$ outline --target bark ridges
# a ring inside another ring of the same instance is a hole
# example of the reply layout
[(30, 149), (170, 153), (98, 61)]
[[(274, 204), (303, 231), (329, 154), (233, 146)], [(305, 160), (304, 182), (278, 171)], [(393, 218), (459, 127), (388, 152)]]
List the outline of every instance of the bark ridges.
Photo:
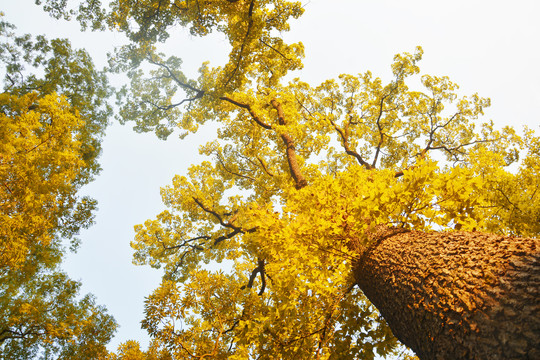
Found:
[(414, 350), (421, 359), (540, 359), (540, 239), (507, 237), (473, 232), (424, 233), (415, 231), (401, 232), (389, 228), (375, 235), (371, 247), (359, 249), (359, 256), (354, 268), (356, 281), (365, 294), (384, 316), (397, 338)]

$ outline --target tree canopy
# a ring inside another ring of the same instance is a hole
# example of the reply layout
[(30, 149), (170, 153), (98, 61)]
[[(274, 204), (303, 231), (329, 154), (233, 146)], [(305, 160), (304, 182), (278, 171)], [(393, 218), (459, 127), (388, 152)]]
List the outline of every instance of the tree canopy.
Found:
[[(124, 358), (128, 352), (140, 357), (205, 358), (364, 359), (390, 355), (398, 345), (389, 327), (357, 286), (352, 270), (360, 249), (373, 245), (374, 235), (381, 226), (424, 231), (461, 229), (521, 236), (537, 236), (540, 230), (539, 181), (540, 140), (529, 128), (519, 134), (512, 128), (495, 129), (492, 122), (481, 119), (491, 101), (476, 94), (462, 96), (450, 78), (419, 73), (423, 49), (396, 55), (391, 66), (393, 78), (386, 83), (368, 71), (358, 75), (344, 75), (315, 86), (292, 76), (302, 67), (303, 49), (302, 43), (287, 44), (280, 34), (288, 30), (290, 21), (301, 16), (303, 9), (299, 2), (276, 0), (172, 1), (160, 0), (136, 1), (112, 0), (110, 13), (92, 11), (85, 2), (76, 14), (84, 24), (95, 24), (96, 18), (106, 19), (108, 26), (126, 34), (131, 42), (111, 56), (111, 70), (128, 74), (132, 83), (120, 92), (122, 122), (135, 121), (135, 131), (153, 131), (164, 140), (179, 127), (182, 137), (209, 122), (217, 123), (217, 136), (200, 150), (209, 160), (192, 166), (186, 176), (175, 176), (171, 185), (162, 189), (163, 200), (168, 209), (135, 228), (134, 262), (164, 269), (163, 283), (147, 298), (143, 323), (153, 340), (151, 351), (143, 353), (135, 343), (125, 343), (113, 357)], [(197, 78), (182, 73), (180, 58), (159, 52), (176, 25), (188, 28), (193, 36), (203, 36), (220, 31), (230, 43), (229, 60), (223, 65), (202, 64)], [(45, 1), (54, 15), (69, 15), (63, 1)], [(222, 264), (221, 271), (207, 267), (208, 263)], [(413, 78), (419, 78), (421, 86), (409, 85)]]
[(70, 359), (74, 357), (92, 359), (106, 351), (105, 347), (117, 325), (103, 306), (96, 305), (92, 295), (79, 296), (80, 283), (69, 279), (59, 268), (67, 244), (74, 251), (78, 245), (76, 236), (80, 230), (91, 225), (96, 204), (95, 200), (77, 195), (79, 188), (93, 179), (100, 169), (97, 161), (100, 151), (100, 142), (112, 110), (106, 101), (110, 91), (105, 74), (96, 70), (88, 54), (81, 50), (73, 50), (67, 40), (48, 40), (41, 35), (34, 39), (29, 35), (17, 36), (12, 25), (0, 19), (0, 61), (5, 72), (3, 92), (0, 96), (0, 237), (0, 352), (1, 358), (33, 359)]

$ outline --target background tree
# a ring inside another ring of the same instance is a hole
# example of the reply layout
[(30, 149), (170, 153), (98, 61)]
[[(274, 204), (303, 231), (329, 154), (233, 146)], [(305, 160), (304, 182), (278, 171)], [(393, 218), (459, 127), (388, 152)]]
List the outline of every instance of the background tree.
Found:
[(100, 152), (100, 142), (111, 110), (105, 99), (111, 93), (105, 76), (95, 69), (88, 54), (84, 51), (72, 50), (67, 40), (48, 41), (44, 37), (16, 36), (12, 31), (14, 27), (2, 20), (0, 24), (0, 58), (5, 72), (4, 91), (0, 96), (0, 243), (0, 353), (3, 358), (32, 359), (38, 358), (49, 359), (94, 358), (105, 351), (105, 345), (111, 338), (117, 325), (104, 307), (98, 306), (90, 294), (78, 300), (79, 283), (71, 280), (58, 269), (68, 241), (72, 250), (76, 249), (78, 241), (75, 237), (81, 229), (91, 225), (96, 204), (92, 198), (78, 196), (77, 191), (100, 171), (97, 159)]
[[(95, 207), (95, 201), (87, 197), (77, 198), (77, 190), (92, 179), (100, 170), (97, 160), (101, 150), (100, 144), (111, 110), (105, 99), (109, 96), (110, 92), (105, 75), (95, 69), (88, 54), (80, 50), (72, 50), (67, 40), (58, 40), (49, 41), (40, 35), (34, 41), (29, 35), (17, 36), (11, 31), (12, 25), (2, 21), (1, 27), (3, 40), (0, 49), (0, 55), (5, 68), (5, 85), (2, 97), (2, 166), (1, 171), (3, 208), (2, 219), (4, 223), (2, 241), (9, 239), (9, 244), (2, 244), (7, 251), (2, 254), (2, 266), (16, 267), (17, 263), (23, 261), (30, 245), (40, 243), (52, 246), (54, 235), (59, 235), (55, 240), (58, 245), (62, 238), (73, 238), (82, 227), (87, 227), (91, 222), (91, 212)], [(77, 240), (73, 239), (72, 247), (77, 247)], [(29, 228), (33, 234), (28, 237)]]
[[(450, 356), (486, 357), (486, 347), (492, 357), (533, 357), (538, 330), (536, 293), (521, 289), (521, 304), (532, 303), (521, 320), (506, 316), (514, 325), (524, 319), (528, 331), (503, 330), (521, 337), (511, 345), (497, 337), (494, 345), (487, 342), (485, 349), (475, 347), (493, 334), (482, 332), (464, 345), (462, 336), (449, 335), (465, 329), (477, 332), (465, 313), (483, 309), (479, 304), (457, 312), (468, 323), (445, 327), (447, 316), (440, 306), (427, 307), (396, 323), (364, 281), (372, 279), (376, 292), (384, 294), (392, 275), (382, 270), (394, 269), (376, 257), (380, 271), (370, 276), (365, 267), (378, 245), (411, 238), (394, 232), (454, 228), (486, 230), (517, 235), (536, 235), (538, 207), (536, 172), (538, 157), (533, 133), (519, 139), (510, 128), (495, 132), (490, 123), (473, 126), (489, 102), (476, 95), (458, 99), (457, 86), (444, 77), (422, 76), (423, 91), (409, 89), (406, 80), (417, 73), (421, 53), (397, 55), (392, 68), (394, 79), (386, 85), (369, 73), (357, 76), (343, 75), (338, 82), (329, 80), (316, 88), (295, 79), (286, 84), (288, 72), (301, 67), (302, 44), (286, 45), (276, 34), (287, 29), (287, 21), (303, 12), (298, 3), (275, 1), (169, 2), (152, 0), (144, 4), (114, 1), (109, 23), (125, 31), (134, 44), (119, 51), (113, 65), (131, 76), (133, 82), (121, 114), (124, 120), (135, 120), (139, 131), (153, 130), (163, 139), (177, 126), (189, 132), (208, 121), (219, 121), (218, 139), (201, 150), (215, 160), (192, 167), (188, 177), (176, 177), (171, 187), (163, 190), (164, 202), (172, 209), (138, 227), (135, 261), (165, 268), (164, 282), (148, 300), (144, 325), (157, 342), (179, 357), (233, 357), (329, 358), (333, 356), (368, 358), (376, 351), (386, 355), (396, 344), (383, 321), (372, 321), (377, 317), (357, 283), (387, 317), (395, 333), (423, 357)], [(228, 64), (218, 68), (202, 65), (199, 78), (189, 80), (180, 70), (180, 59), (157, 53), (155, 43), (166, 39), (173, 24), (188, 25), (192, 34), (203, 36), (213, 30), (223, 31), (232, 46)], [(538, 282), (535, 239), (512, 239), (518, 250), (502, 254), (505, 259), (490, 265), (504, 270), (517, 257), (529, 256), (529, 265), (520, 270), (534, 286)], [(409, 336), (400, 330), (399, 324), (424, 324), (413, 316), (428, 313), (441, 318), (445, 342), (437, 342), (430, 331), (418, 331)], [(396, 296), (397, 309), (426, 302), (425, 278), (416, 283), (411, 275), (394, 284), (412, 284), (413, 304), (404, 303), (405, 297)], [(464, 236), (435, 236), (440, 248), (449, 249), (460, 239), (489, 239), (471, 234)], [(202, 262), (232, 260), (232, 271), (225, 273), (208, 271)], [(529, 153), (516, 175), (507, 171), (521, 149)], [(415, 233), (416, 246), (434, 250), (424, 233)], [(156, 67), (148, 79), (139, 67), (144, 61)], [(527, 179), (525, 191), (515, 191), (519, 179)], [(472, 284), (497, 290), (498, 284), (477, 282)], [(433, 267), (433, 278), (443, 280), (440, 267)], [(432, 285), (440, 290), (454, 280)], [(449, 273), (456, 274), (467, 266), (461, 264)], [(390, 261), (395, 251), (388, 251), (382, 257)], [(390, 225), (397, 229), (389, 233), (383, 225)], [(407, 289), (393, 288), (401, 296)], [(457, 253), (467, 254), (466, 246)]]
[(119, 345), (116, 353), (112, 353), (108, 354), (107, 360), (169, 360), (173, 359), (167, 349), (157, 350), (155, 346), (152, 342), (147, 351), (142, 351), (138, 342), (133, 340), (129, 340)]

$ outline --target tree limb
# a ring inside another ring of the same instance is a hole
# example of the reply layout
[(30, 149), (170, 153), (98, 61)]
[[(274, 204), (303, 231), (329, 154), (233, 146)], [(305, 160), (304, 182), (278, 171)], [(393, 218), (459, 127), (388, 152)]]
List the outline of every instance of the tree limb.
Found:
[(264, 128), (269, 130), (273, 127), (263, 122), (258, 115), (257, 116), (253, 110), (252, 111), (251, 105), (242, 103), (239, 102), (226, 96), (221, 96), (220, 99), (242, 108), (248, 110), (249, 113), (254, 121), (260, 126)]
[[(295, 145), (293, 140), (288, 133), (282, 133), (280, 135), (286, 147), (286, 153), (287, 159), (289, 166), (290, 172), (295, 182), (297, 189), (301, 189), (307, 185), (307, 181), (301, 172), (298, 162), (296, 154)], [(283, 110), (281, 105), (276, 99), (272, 99), (270, 103), (277, 112), (279, 124), (283, 126), (286, 125), (286, 122)]]

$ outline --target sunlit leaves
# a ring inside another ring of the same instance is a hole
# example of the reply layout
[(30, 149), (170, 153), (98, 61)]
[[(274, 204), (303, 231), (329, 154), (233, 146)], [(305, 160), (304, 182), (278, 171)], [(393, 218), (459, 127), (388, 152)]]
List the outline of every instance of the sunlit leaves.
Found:
[(101, 151), (100, 142), (112, 112), (111, 108), (107, 101), (111, 91), (104, 73), (96, 70), (91, 58), (86, 51), (73, 49), (68, 41), (64, 39), (47, 40), (44, 36), (37, 36), (33, 38), (29, 35), (16, 36), (11, 30), (13, 26), (2, 21), (0, 34), (2, 38), (0, 45), (0, 60), (5, 66), (4, 91), (12, 95), (21, 96), (33, 93), (37, 98), (54, 93), (64, 96), (70, 105), (77, 109), (79, 115), (85, 123), (78, 131), (80, 135), (81, 147), (85, 164), (76, 182), (82, 184), (89, 182), (100, 170), (97, 158)]
[[(285, 1), (146, 1), (114, 0), (109, 24), (127, 34), (133, 43), (119, 50), (111, 60), (113, 70), (127, 71), (132, 83), (120, 95), (122, 121), (135, 121), (137, 131), (154, 131), (163, 140), (178, 127), (184, 132), (196, 132), (201, 125), (212, 122), (218, 126), (217, 136), (199, 149), (210, 160), (192, 166), (186, 176), (176, 176), (171, 185), (161, 190), (167, 210), (136, 228), (134, 263), (164, 268), (164, 283), (147, 299), (144, 325), (160, 349), (169, 349), (176, 357), (259, 358), (373, 358), (375, 353), (385, 356), (395, 349), (396, 341), (354, 284), (350, 271), (361, 249), (372, 245), (372, 233), (382, 226), (428, 231), (462, 229), (530, 234), (536, 232), (538, 141), (531, 132), (523, 140), (510, 129), (496, 130), (491, 122), (479, 121), (490, 101), (477, 95), (460, 96), (457, 85), (447, 77), (420, 74), (421, 50), (396, 55), (391, 66), (392, 80), (385, 82), (368, 71), (358, 75), (345, 74), (316, 86), (286, 76), (302, 66), (303, 44), (287, 44), (278, 34), (303, 12), (299, 4)], [(158, 53), (176, 25), (186, 27), (194, 36), (205, 36), (214, 30), (224, 35), (231, 48), (225, 64), (202, 64), (197, 77), (182, 73), (180, 58)], [(519, 151), (530, 151), (517, 175), (507, 168), (518, 161)], [(222, 266), (222, 271), (209, 271), (208, 264)], [(525, 183), (525, 192), (515, 185)]]
[[(1, 267), (15, 267), (24, 261), (29, 247), (36, 243), (49, 244), (64, 217), (68, 223), (74, 221), (68, 217), (71, 211), (74, 218), (81, 217), (80, 221), (72, 224), (75, 231), (82, 226), (87, 226), (91, 219), (88, 212), (94, 207), (93, 200), (85, 199), (78, 200), (75, 193), (77, 187), (73, 185), (85, 165), (81, 152), (82, 145), (77, 134), (83, 126), (83, 122), (75, 111), (65, 101), (54, 94), (38, 99), (32, 95), (26, 95), (20, 98), (3, 93), (0, 98), (0, 103), (3, 113), (0, 117), (0, 157), (0, 173), (2, 210), (0, 214), (2, 219), (1, 236), (3, 251), (0, 259)], [(68, 226), (63, 229), (66, 235), (71, 235)]]
[(133, 340), (129, 340), (119, 345), (116, 353), (110, 353), (103, 357), (99, 360), (170, 360), (174, 359), (168, 349), (158, 349), (155, 342), (151, 342), (148, 350), (146, 351), (141, 350), (140, 345), (137, 341)]
[[(190, 132), (216, 113), (215, 100), (237, 89), (247, 90), (254, 83), (270, 88), (279, 85), (279, 80), (289, 72), (302, 67), (303, 44), (286, 44), (277, 33), (288, 30), (288, 21), (300, 16), (303, 11), (300, 3), (280, 0), (268, 1), (222, 1), (204, 2), (180, 1), (147, 1), (141, 2), (125, 1), (113, 2), (113, 10), (110, 16), (111, 26), (118, 27), (132, 39), (134, 43), (119, 50), (111, 60), (112, 69), (125, 70), (132, 67), (128, 74), (133, 80), (120, 115), (122, 121), (137, 121), (136, 131), (156, 131), (161, 138), (166, 138), (177, 126)], [(188, 27), (193, 35), (204, 36), (213, 31), (218, 31), (228, 39), (231, 48), (228, 63), (215, 65), (201, 64), (199, 79), (192, 75), (190, 80), (179, 72), (179, 66), (170, 62), (180, 60), (175, 57), (166, 58), (157, 54), (155, 43), (169, 38), (168, 28), (177, 24)], [(146, 74), (141, 70), (132, 68), (141, 64), (148, 64), (155, 69)]]
[(538, 179), (540, 158), (539, 147), (539, 138), (529, 129), (525, 129), (525, 136), (520, 141), (523, 159), (515, 171), (505, 170), (505, 166), (514, 161), (518, 155), (516, 148), (509, 139), (516, 138), (513, 129), (506, 129), (501, 134), (501, 141), (494, 146), (481, 146), (471, 154), (471, 161), (482, 180), (483, 193), (487, 201), (486, 205), (478, 209), (484, 218), (485, 226), (489, 231), (506, 233), (514, 235), (529, 236), (537, 236), (540, 232), (540, 206), (538, 189), (540, 185)]
[[(192, 166), (187, 177), (176, 177), (171, 186), (162, 190), (164, 202), (170, 209), (137, 229), (135, 261), (165, 267), (165, 278), (180, 280), (183, 285), (166, 282), (168, 292), (156, 292), (149, 302), (145, 324), (164, 346), (174, 344), (182, 356), (210, 354), (240, 358), (248, 356), (311, 357), (330, 358), (337, 352), (342, 356), (366, 358), (390, 353), (397, 344), (385, 326), (371, 311), (361, 294), (354, 289), (350, 273), (356, 250), (370, 245), (370, 235), (380, 224), (426, 231), (445, 229), (516, 231), (517, 225), (508, 220), (495, 223), (511, 207), (513, 220), (518, 212), (508, 198), (506, 206), (492, 190), (497, 185), (507, 197), (516, 177), (504, 168), (517, 160), (516, 152), (523, 143), (512, 130), (495, 131), (491, 123), (480, 124), (480, 132), (473, 125), (490, 101), (476, 96), (457, 98), (457, 86), (444, 77), (421, 76), (424, 91), (410, 90), (405, 79), (418, 73), (419, 52), (398, 56), (392, 68), (395, 77), (387, 86), (368, 72), (360, 76), (342, 75), (338, 82), (330, 80), (315, 88), (296, 80), (285, 86), (237, 91), (212, 102), (212, 117), (217, 115), (220, 122), (219, 139), (202, 147), (200, 151), (215, 160)], [(202, 270), (203, 263), (233, 260), (230, 275)], [(291, 156), (295, 157), (309, 186), (295, 186)], [(212, 297), (221, 290), (234, 294), (228, 302)], [(168, 324), (182, 322), (182, 328), (154, 328), (166, 320)], [(531, 170), (536, 162), (534, 152), (527, 159)], [(533, 186), (531, 171), (523, 174)], [(529, 134), (530, 144), (537, 144), (534, 136)], [(220, 318), (212, 311), (219, 305)], [(202, 111), (200, 122), (209, 120)], [(205, 307), (207, 298), (214, 299)]]
[(86, 52), (73, 50), (67, 40), (48, 40), (43, 37), (15, 36), (10, 30), (14, 27), (2, 21), (0, 25), (0, 58), (4, 71), (4, 92), (0, 96), (0, 224), (0, 346), (0, 357), (22, 359), (94, 359), (106, 353), (105, 345), (112, 337), (117, 325), (104, 307), (96, 305), (92, 296), (79, 297), (80, 283), (71, 280), (57, 268), (66, 250), (66, 240), (70, 240), (70, 249), (75, 250), (78, 245), (77, 235), (81, 229), (91, 225), (96, 204), (95, 200), (77, 194), (82, 185), (89, 183), (99, 170), (97, 159), (100, 152), (100, 141), (111, 110), (105, 101), (110, 92), (105, 76), (94, 69), (94, 65)]

